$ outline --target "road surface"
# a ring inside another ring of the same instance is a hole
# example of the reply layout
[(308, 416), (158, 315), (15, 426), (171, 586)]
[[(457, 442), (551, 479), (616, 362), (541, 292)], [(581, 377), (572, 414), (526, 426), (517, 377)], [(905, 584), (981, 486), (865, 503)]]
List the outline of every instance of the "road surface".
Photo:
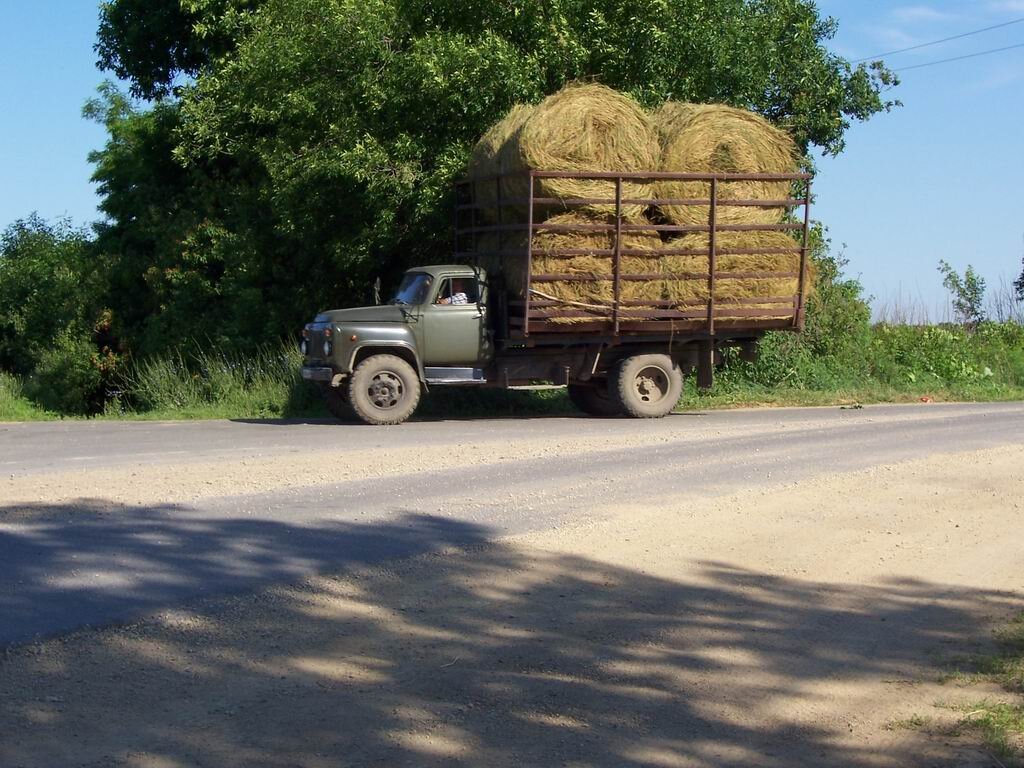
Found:
[[(295, 639), (272, 595), (289, 588), (288, 609), (322, 591), (321, 574), (342, 591), (373, 586), (365, 611), (390, 613), (395, 624), (443, 611), (450, 623), (428, 621), (401, 637), (373, 641), (432, 659), (453, 631), (472, 636), (475, 600), (481, 621), (587, 648), (585, 665), (531, 647), (490, 663), (518, 665), (526, 697), (546, 702), (511, 730), (556, 750), (550, 764), (513, 736), (487, 738), (502, 727), (470, 711), (474, 705), (507, 712), (508, 679), (447, 714), (429, 705), (424, 680), (393, 677), (391, 718), (416, 725), (346, 763), (336, 737), (302, 726), (303, 742), (282, 738), (251, 753), (238, 752), (242, 732), (224, 732), (240, 702), (199, 706), (221, 725), (190, 748), (151, 736), (133, 758), (124, 736), (112, 735), (86, 749), (124, 765), (560, 764), (655, 765), (798, 764), (816, 750), (820, 765), (889, 765), (910, 746), (873, 738), (849, 743), (825, 734), (840, 729), (835, 707), (795, 693), (801, 682), (831, 679), (827, 700), (842, 699), (843, 676), (900, 676), (942, 640), (971, 644), (988, 635), (984, 620), (1013, 612), (1024, 590), (1023, 563), (1011, 531), (1022, 488), (1001, 482), (1024, 451), (1024, 404), (934, 405), (730, 411), (680, 415), (654, 422), (562, 418), (421, 422), (385, 429), (320, 422), (79, 422), (0, 425), (0, 644), (24, 662), (0, 670), (38, 680), (38, 655), (73, 652), (85, 671), (115, 662), (96, 659), (97, 648), (149, 638), (153, 647), (128, 651), (197, 676), (271, 652), (266, 627), (274, 627), (291, 660), (275, 677), (346, 690), (344, 705), (359, 708), (359, 692), (409, 659), (389, 656), (370, 674), (369, 630), (353, 633), (349, 674), (294, 649), (327, 631), (314, 620), (307, 640)], [(714, 681), (714, 669), (762, 663), (767, 655), (779, 666), (760, 682), (794, 699), (793, 723), (740, 716), (747, 689)], [(0, 709), (0, 725), (61, 722), (70, 693), (32, 698), (18, 711)], [(557, 685), (591, 686), (591, 666), (612, 675), (597, 687), (643, 714), (642, 723), (612, 707), (591, 711)], [(181, 621), (234, 659), (202, 662), (167, 651)], [(67, 754), (28, 735), (0, 764), (66, 764)], [(765, 635), (748, 648), (741, 639), (699, 647), (679, 638), (722, 631), (725, 620)], [(636, 644), (653, 654), (639, 679), (654, 698), (642, 703), (616, 687), (643, 663)], [(708, 692), (706, 712), (695, 701), (684, 713), (656, 703), (667, 691)], [(499, 616), (499, 595), (543, 590), (547, 583), (558, 591)], [(216, 633), (205, 623), (229, 614), (251, 631)], [(848, 635), (831, 660), (809, 649), (837, 633)], [(481, 652), (455, 645), (443, 668), (458, 671), (461, 659)], [(628, 749), (612, 735), (633, 728), (645, 736)], [(883, 647), (874, 622), (888, 620), (894, 634)], [(938, 751), (934, 762), (966, 760), (962, 751)], [(463, 594), (482, 577), (495, 594)], [(570, 613), (582, 636), (559, 624), (575, 596)], [(534, 611), (529, 629), (515, 628), (516, 616)], [(188, 707), (170, 718), (187, 731)], [(611, 651), (615, 644), (631, 645), (629, 659)], [(677, 715), (687, 733), (668, 736)], [(681, 653), (688, 659), (685, 672), (671, 666)], [(321, 738), (323, 752), (302, 751)], [(977, 518), (965, 504), (992, 512)], [(370, 710), (385, 704), (368, 692)], [(785, 634), (792, 656), (777, 646)], [(733, 699), (708, 693), (717, 685)]]

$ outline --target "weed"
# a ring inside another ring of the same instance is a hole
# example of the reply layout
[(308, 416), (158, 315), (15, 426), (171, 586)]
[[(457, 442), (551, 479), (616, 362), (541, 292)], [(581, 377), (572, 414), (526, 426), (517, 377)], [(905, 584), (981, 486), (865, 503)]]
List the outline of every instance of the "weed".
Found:
[(960, 729), (979, 732), (988, 748), (1001, 757), (1020, 759), (1024, 762), (1024, 701), (1020, 697), (1024, 692), (1024, 613), (993, 633), (998, 647), (994, 654), (970, 656), (968, 660), (969, 673), (957, 669), (949, 678), (960, 684), (970, 684), (980, 682), (996, 683), (1014, 698), (1010, 701), (998, 701), (984, 700), (967, 706), (961, 705), (953, 708), (963, 713), (959, 725)]
[(909, 718), (892, 720), (885, 725), (885, 729), (890, 731), (903, 730), (920, 730), (932, 724), (930, 718), (915, 714)]

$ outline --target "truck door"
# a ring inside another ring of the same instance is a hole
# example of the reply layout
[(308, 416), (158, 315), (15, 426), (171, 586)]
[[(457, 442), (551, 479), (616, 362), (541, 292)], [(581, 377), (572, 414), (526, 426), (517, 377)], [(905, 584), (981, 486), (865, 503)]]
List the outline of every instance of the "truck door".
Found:
[(469, 366), (482, 365), (490, 354), (485, 298), (475, 276), (453, 276), (441, 279), (431, 304), (424, 307), (423, 318), (424, 350), (423, 365), (428, 366), (462, 365)]

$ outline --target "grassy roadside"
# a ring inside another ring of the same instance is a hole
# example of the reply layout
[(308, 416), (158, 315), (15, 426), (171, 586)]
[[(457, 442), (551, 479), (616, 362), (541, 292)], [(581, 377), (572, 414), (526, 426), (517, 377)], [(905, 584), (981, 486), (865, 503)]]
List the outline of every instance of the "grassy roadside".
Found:
[[(90, 417), (63, 415), (42, 409), (25, 397), (16, 378), (4, 375), (0, 379), (0, 422), (82, 419), (153, 421), (233, 419), (330, 418), (317, 392), (298, 382), (293, 388), (265, 383), (250, 390), (237, 386), (228, 397), (197, 397), (147, 408), (133, 408), (118, 399), (102, 413)], [(916, 387), (901, 389), (876, 383), (859, 387), (845, 387), (830, 391), (750, 385), (709, 393), (699, 393), (690, 381), (676, 411), (680, 412), (763, 407), (852, 407), (877, 404), (1024, 401), (1024, 387), (1004, 386)], [(562, 390), (534, 391), (460, 390), (434, 390), (425, 396), (417, 413), (416, 419), (531, 418), (574, 415), (578, 412)]]
[[(683, 410), (770, 406), (817, 406), (920, 402), (976, 402), (1024, 400), (1024, 328), (1014, 323), (987, 323), (972, 331), (956, 326), (873, 326), (862, 340), (847, 340), (834, 349), (827, 345), (839, 337), (769, 333), (762, 343), (760, 360), (753, 364), (728, 356), (711, 393), (698, 392), (691, 376), (678, 407)], [(248, 353), (224, 351), (206, 344), (137, 362), (107, 383), (101, 411), (92, 418), (165, 420), (310, 418), (327, 416), (317, 389), (300, 379), (301, 356), (293, 344), (269, 345)], [(423, 399), (418, 418), (538, 417), (576, 413), (563, 391), (519, 392), (437, 389)], [(0, 421), (62, 418), (40, 403), (90, 400), (86, 391), (74, 397), (55, 397), (73, 388), (73, 380), (61, 385), (41, 377), (20, 380), (0, 372)]]
[(13, 375), (0, 371), (0, 422), (33, 421), (54, 419), (60, 417), (56, 414), (46, 411), (35, 404), (25, 396), (22, 381)]

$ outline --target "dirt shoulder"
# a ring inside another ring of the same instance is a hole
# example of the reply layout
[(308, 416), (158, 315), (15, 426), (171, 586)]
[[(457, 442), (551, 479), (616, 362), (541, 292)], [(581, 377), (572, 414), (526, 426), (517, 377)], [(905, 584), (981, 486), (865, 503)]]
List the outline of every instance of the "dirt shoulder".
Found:
[(893, 727), (921, 715), (951, 723), (957, 715), (936, 706), (1004, 694), (940, 682), (953, 656), (988, 647), (990, 626), (1024, 605), (1024, 551), (1017, 535), (1024, 498), (1023, 447), (931, 459), (721, 497), (641, 498), (632, 507), (602, 508), (601, 522), (514, 538), (469, 551), (452, 551), (162, 613), (132, 626), (80, 633), (12, 651), (0, 664), (0, 765), (25, 766), (455, 766), (826, 766), (997, 765), (967, 740)]

